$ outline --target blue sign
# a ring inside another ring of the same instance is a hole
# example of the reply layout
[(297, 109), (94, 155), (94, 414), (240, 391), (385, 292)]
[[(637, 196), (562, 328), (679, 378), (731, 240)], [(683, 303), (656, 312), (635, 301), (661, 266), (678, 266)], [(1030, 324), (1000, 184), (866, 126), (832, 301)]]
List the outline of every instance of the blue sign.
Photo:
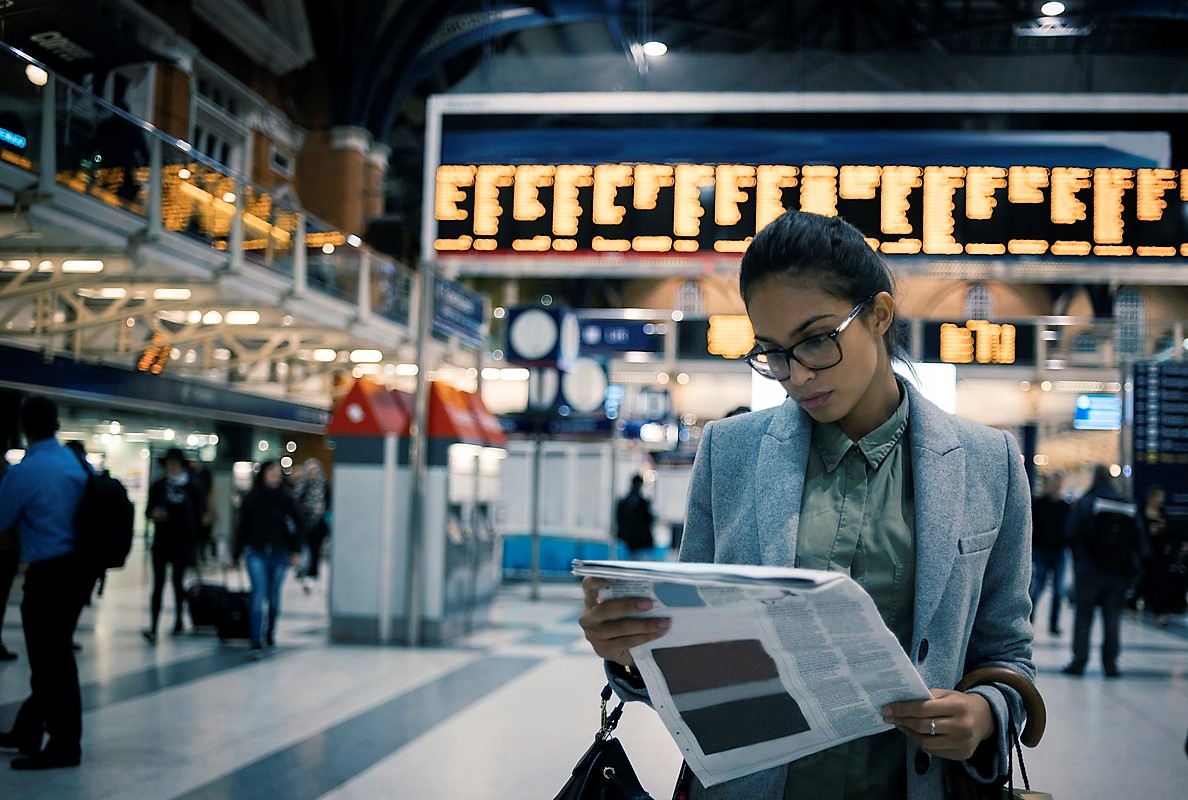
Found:
[(474, 349), (484, 346), (483, 326), (485, 319), (485, 304), (483, 296), (457, 283), (438, 277), (434, 285), (433, 331), (439, 335), (446, 337), (454, 336)]
[(328, 410), (232, 390), (221, 386), (146, 374), (102, 365), (88, 364), (57, 355), (47, 363), (37, 351), (0, 346), (0, 386), (7, 386), (33, 392), (45, 391), (126, 408), (169, 413), (204, 414), (212, 419), (270, 426), (288, 430), (299, 430), (321, 433), (331, 417)]
[(27, 138), (24, 136), (4, 128), (0, 128), (0, 141), (9, 144), (18, 149), (24, 149), (27, 145)]
[(1116, 395), (1106, 394), (1082, 394), (1077, 397), (1073, 422), (1074, 429), (1081, 430), (1106, 430), (1115, 431), (1120, 430), (1122, 421), (1122, 398)]
[(658, 354), (663, 352), (663, 337), (658, 326), (651, 322), (634, 320), (584, 319), (580, 321), (581, 339), (581, 350), (582, 354), (637, 352)]

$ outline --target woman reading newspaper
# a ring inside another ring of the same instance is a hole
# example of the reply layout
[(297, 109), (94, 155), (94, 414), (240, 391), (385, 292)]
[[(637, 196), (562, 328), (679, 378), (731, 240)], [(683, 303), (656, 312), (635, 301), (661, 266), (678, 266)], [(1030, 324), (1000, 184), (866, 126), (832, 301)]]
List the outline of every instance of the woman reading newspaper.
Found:
[[(789, 211), (758, 233), (742, 260), (739, 285), (757, 340), (746, 361), (762, 376), (780, 382), (790, 399), (778, 407), (712, 422), (705, 427), (691, 477), (681, 561), (787, 566), (845, 572), (864, 588), (932, 692), (932, 699), (892, 703), (882, 709), (883, 719), (894, 728), (708, 788), (693, 779), (693, 798), (938, 800), (947, 796), (947, 769), (963, 770), (985, 783), (1008, 771), (1008, 708), (1017, 726), (1023, 718), (1020, 699), (1013, 690), (995, 685), (960, 693), (951, 690), (968, 671), (991, 664), (1013, 669), (1032, 679), (1030, 608), (1030, 492), (1019, 450), (1012, 436), (947, 414), (894, 374), (891, 360), (899, 356), (892, 275), (858, 230), (840, 219)], [(621, 698), (648, 701), (647, 689), (632, 668), (631, 648), (666, 635), (669, 620), (632, 618), (651, 605), (642, 599), (598, 600), (606, 581), (587, 576), (582, 627)]]

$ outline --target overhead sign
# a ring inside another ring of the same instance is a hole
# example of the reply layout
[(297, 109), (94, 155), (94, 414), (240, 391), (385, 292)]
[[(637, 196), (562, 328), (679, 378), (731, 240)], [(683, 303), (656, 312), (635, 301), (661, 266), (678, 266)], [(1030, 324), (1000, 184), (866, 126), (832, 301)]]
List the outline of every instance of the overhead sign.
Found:
[(1036, 364), (1035, 325), (1028, 323), (979, 320), (948, 322), (927, 321), (923, 323), (923, 361), (956, 364), (970, 364), (1030, 366)]
[(562, 254), (566, 253), (647, 254), (742, 253), (755, 232), (789, 209), (844, 216), (863, 231), (871, 248), (890, 255), (986, 256), (1135, 257), (1156, 260), (1188, 256), (1188, 170), (1118, 167), (964, 166), (602, 163), (598, 164), (445, 164), (437, 169), (434, 202), (437, 232), (433, 247), (440, 254)]
[(476, 348), (482, 347), (484, 342), (483, 330), (486, 312), (485, 300), (483, 296), (455, 282), (438, 277), (434, 283), (433, 331), (444, 337), (454, 336), (471, 347)]
[(586, 354), (599, 354), (633, 352), (639, 352), (657, 354), (663, 352), (663, 334), (666, 329), (666, 324), (657, 324), (649, 321), (608, 319), (587, 319), (580, 319), (581, 353)]

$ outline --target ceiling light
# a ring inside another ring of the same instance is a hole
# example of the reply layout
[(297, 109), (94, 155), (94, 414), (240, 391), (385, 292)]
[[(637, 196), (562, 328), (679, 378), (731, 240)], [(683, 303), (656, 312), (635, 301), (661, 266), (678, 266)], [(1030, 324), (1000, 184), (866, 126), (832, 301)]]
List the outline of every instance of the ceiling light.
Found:
[(222, 195), (222, 200), (227, 203), (234, 203), (236, 199), (235, 193), (231, 192), (227, 192)]
[(1044, 2), (1040, 9), (1042, 14), (1045, 16), (1054, 17), (1062, 14), (1065, 10), (1065, 5), (1061, 2)]
[(204, 314), (201, 319), (202, 323), (208, 325), (219, 325), (223, 320), (223, 316), (218, 310), (211, 310)]
[(45, 86), (48, 81), (48, 73), (42, 68), (34, 64), (30, 64), (26, 66), (25, 73), (28, 80), (36, 86)]
[(659, 57), (664, 55), (668, 52), (668, 48), (665, 43), (658, 41), (650, 41), (643, 44), (643, 51), (646, 56), (653, 57)]
[(102, 271), (104, 267), (104, 262), (100, 260), (67, 260), (62, 262), (61, 269), (63, 273), (97, 273)]
[(81, 288), (77, 290), (77, 294), (82, 297), (89, 299), (121, 299), (127, 297), (127, 290), (122, 287), (103, 287), (98, 289), (88, 288)]
[(192, 295), (191, 289), (185, 288), (158, 288), (153, 291), (153, 298), (159, 300), (188, 300)]
[(357, 363), (379, 363), (382, 359), (382, 354), (380, 350), (374, 349), (356, 349), (351, 351), (349, 357), (352, 362)]
[(338, 355), (336, 350), (328, 348), (320, 348), (315, 350), (314, 349), (313, 357), (316, 361), (329, 363), (335, 361)]
[(395, 371), (396, 375), (401, 376), (409, 377), (417, 375), (418, 371), (418, 366), (415, 364), (398, 364)]
[(185, 180), (189, 179), (192, 175), (191, 171), (187, 168), (182, 167), (178, 172), (177, 175), (180, 179)]
[(231, 310), (226, 313), (224, 320), (228, 325), (254, 325), (259, 323), (260, 319), (260, 312), (252, 310)]
[(353, 247), (359, 247), (363, 241), (356, 235), (352, 234), (346, 237), (347, 244)]
[(333, 253), (336, 247), (331, 243), (328, 242), (323, 244), (321, 249), (323, 253), (328, 255)]

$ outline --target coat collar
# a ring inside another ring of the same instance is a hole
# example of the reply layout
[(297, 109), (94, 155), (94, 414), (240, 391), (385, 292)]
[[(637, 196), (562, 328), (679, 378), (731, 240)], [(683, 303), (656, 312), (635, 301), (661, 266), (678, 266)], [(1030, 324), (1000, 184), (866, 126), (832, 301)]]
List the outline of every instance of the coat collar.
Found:
[[(908, 384), (909, 402), (908, 442), (911, 449), (916, 512), (916, 580), (914, 629), (917, 639), (926, 628), (938, 608), (957, 553), (956, 539), (964, 515), (965, 487), (965, 456), (950, 415), (923, 397), (915, 388)], [(761, 442), (755, 473), (760, 560), (764, 564), (794, 566), (798, 524), (812, 430), (812, 419), (789, 399), (774, 413)]]

